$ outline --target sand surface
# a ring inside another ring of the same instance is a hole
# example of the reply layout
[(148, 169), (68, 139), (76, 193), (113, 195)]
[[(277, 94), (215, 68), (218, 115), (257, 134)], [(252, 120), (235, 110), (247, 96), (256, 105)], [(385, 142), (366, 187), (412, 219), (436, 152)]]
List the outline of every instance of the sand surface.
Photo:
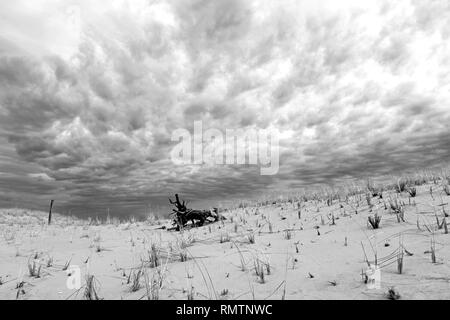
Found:
[[(0, 214), (0, 299), (85, 299), (86, 275), (94, 275), (94, 287), (100, 299), (283, 299), (344, 299), (386, 299), (386, 292), (393, 286), (403, 299), (450, 299), (450, 238), (442, 224), (446, 211), (450, 212), (449, 199), (438, 185), (425, 185), (417, 188), (417, 197), (411, 199), (408, 193), (385, 192), (383, 199), (372, 198), (372, 210), (368, 205), (365, 195), (336, 200), (329, 206), (326, 201), (289, 202), (231, 210), (223, 213), (227, 221), (179, 232), (160, 230), (161, 226), (171, 227), (170, 221), (93, 225), (87, 222), (57, 215), (52, 226), (45, 225), (46, 213), (4, 209)], [(363, 273), (367, 268), (364, 251), (373, 264), (376, 254), (381, 270), (381, 288), (370, 290), (365, 283)], [(77, 266), (82, 274), (81, 289), (67, 288), (67, 265)], [(405, 222), (398, 222), (397, 216), (390, 207), (388, 199), (397, 199), (404, 204)], [(374, 231), (367, 223), (368, 216), (376, 212), (382, 216), (380, 228)], [(397, 256), (403, 251), (403, 272), (399, 275)], [(30, 275), (29, 266), (41, 267), (39, 277)], [(432, 262), (431, 244), (434, 240), (436, 261)], [(441, 230), (437, 225), (436, 214), (441, 224)], [(430, 187), (435, 189), (432, 197)]]

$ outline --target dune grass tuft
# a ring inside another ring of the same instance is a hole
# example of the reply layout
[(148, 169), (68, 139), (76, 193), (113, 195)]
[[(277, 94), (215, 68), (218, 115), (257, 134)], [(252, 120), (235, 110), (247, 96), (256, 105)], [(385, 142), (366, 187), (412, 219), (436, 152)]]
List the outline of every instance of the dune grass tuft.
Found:
[(382, 217), (377, 214), (373, 215), (375, 216), (369, 216), (368, 219), (369, 224), (371, 225), (373, 229), (379, 229), (380, 224)]

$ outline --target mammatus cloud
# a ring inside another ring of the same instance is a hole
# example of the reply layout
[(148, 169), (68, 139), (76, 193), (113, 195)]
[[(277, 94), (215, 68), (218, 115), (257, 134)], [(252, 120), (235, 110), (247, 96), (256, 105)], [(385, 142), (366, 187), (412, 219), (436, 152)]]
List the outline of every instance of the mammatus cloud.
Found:
[[(242, 198), (281, 186), (290, 188), (354, 177), (383, 174), (444, 163), (449, 159), (450, 81), (450, 5), (447, 0), (425, 1), (302, 1), (113, 1), (109, 3), (87, 1), (22, 0), (0, 3), (0, 204), (44, 207), (50, 198), (56, 198), (62, 210), (86, 215), (105, 213), (108, 207), (116, 214), (143, 214), (151, 203), (164, 203), (169, 193), (178, 192), (195, 201)], [(268, 177), (260, 177), (258, 168), (233, 166), (225, 167), (176, 166), (170, 161), (171, 135), (176, 128), (192, 129), (195, 120), (221, 130), (239, 128), (275, 128), (282, 132), (280, 174)]]

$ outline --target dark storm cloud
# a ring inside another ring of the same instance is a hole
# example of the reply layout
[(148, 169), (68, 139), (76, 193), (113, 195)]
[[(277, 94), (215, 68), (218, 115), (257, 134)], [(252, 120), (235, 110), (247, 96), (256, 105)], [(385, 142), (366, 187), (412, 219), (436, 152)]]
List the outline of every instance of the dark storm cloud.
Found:
[[(60, 210), (80, 214), (104, 214), (109, 207), (114, 215), (147, 213), (149, 203), (166, 203), (168, 195), (179, 192), (192, 201), (223, 200), (258, 195), (268, 190), (331, 182), (367, 175), (387, 174), (447, 162), (449, 156), (448, 123), (449, 119), (450, 63), (447, 41), (450, 34), (449, 5), (446, 1), (356, 1), (204, 1), (119, 1), (109, 5), (80, 0), (69, 6), (58, 0), (36, 1), (32, 4), (21, 0), (0, 4), (0, 175), (1, 205), (14, 205), (22, 200), (28, 206), (45, 207), (49, 198), (57, 198)], [(175, 166), (170, 160), (172, 131), (181, 127), (193, 131), (193, 122), (201, 119), (207, 129), (253, 128), (277, 129), (282, 133), (280, 174), (268, 177), (260, 176), (258, 168), (242, 166)]]

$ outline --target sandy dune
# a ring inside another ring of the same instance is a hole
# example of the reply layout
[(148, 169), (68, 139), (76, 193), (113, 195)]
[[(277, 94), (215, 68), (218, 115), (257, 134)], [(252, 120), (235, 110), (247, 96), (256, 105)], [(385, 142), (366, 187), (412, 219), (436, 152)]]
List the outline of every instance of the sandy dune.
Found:
[[(386, 299), (386, 292), (393, 286), (403, 299), (450, 299), (450, 236), (443, 225), (445, 210), (449, 212), (448, 197), (439, 185), (427, 184), (417, 188), (417, 196), (412, 199), (406, 191), (400, 194), (390, 191), (383, 192), (383, 200), (378, 197), (371, 198), (372, 210), (364, 194), (335, 200), (331, 205), (325, 200), (282, 202), (265, 206), (235, 209), (224, 212), (226, 221), (179, 232), (163, 230), (161, 226), (170, 227), (170, 221), (162, 221), (158, 224), (143, 222), (94, 225), (81, 220), (55, 215), (53, 225), (45, 226), (46, 214), (19, 210), (3, 210), (0, 216), (0, 280), (0, 299), (84, 299), (86, 290), (86, 274), (93, 275), (93, 287), (101, 299), (242, 299), (307, 299)], [(381, 268), (381, 289), (369, 289), (364, 282), (363, 272), (367, 269), (364, 250), (373, 264), (377, 252), (377, 260)], [(64, 267), (70, 264), (81, 268), (81, 290), (69, 289), (66, 283), (69, 277)], [(389, 203), (395, 199), (404, 205), (404, 221), (399, 222)], [(367, 224), (368, 216), (376, 212), (383, 217), (379, 229), (375, 230)], [(402, 275), (398, 271), (398, 253), (404, 255)], [(434, 238), (436, 262), (432, 262), (431, 243)], [(29, 269), (35, 263), (34, 277)], [(399, 249), (402, 240), (404, 250)]]

